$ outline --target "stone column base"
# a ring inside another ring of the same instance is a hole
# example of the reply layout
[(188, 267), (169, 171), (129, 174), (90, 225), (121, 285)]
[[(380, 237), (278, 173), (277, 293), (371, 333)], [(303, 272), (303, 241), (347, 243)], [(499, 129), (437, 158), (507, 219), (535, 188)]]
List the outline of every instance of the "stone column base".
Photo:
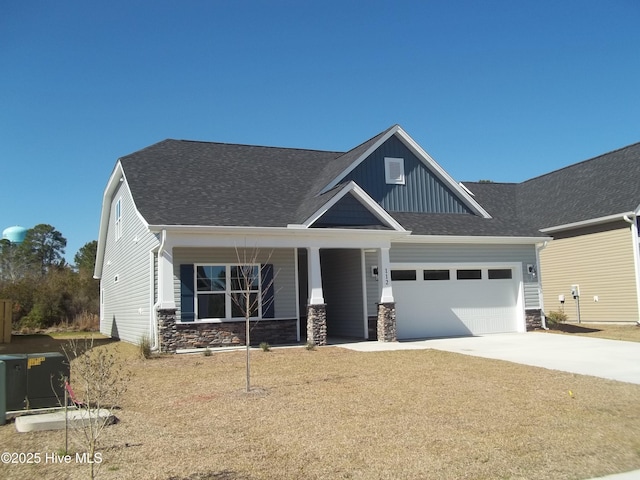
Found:
[(394, 301), (389, 303), (382, 303), (378, 304), (377, 331), (377, 335), (378, 341), (387, 342), (392, 342), (397, 341), (396, 326), (396, 310)]
[(316, 345), (321, 346), (327, 344), (326, 321), (326, 304), (307, 305), (307, 342)]
[(526, 331), (530, 331), (542, 328), (542, 310), (538, 309), (525, 310), (526, 322)]
[(176, 328), (176, 309), (159, 309), (157, 313), (159, 336), (159, 351), (162, 353), (175, 353), (176, 349), (176, 339), (177, 335)]

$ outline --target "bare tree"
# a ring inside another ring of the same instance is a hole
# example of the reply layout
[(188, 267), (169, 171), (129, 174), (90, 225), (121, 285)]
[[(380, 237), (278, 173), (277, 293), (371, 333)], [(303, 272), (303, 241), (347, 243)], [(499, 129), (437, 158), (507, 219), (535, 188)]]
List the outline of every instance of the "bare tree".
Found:
[[(62, 348), (69, 362), (75, 391), (68, 389), (73, 396), (72, 400), (80, 412), (80, 419), (74, 422), (70, 426), (80, 433), (79, 440), (85, 449), (86, 455), (84, 459), (90, 466), (90, 478), (94, 479), (103, 459), (97, 450), (100, 438), (106, 426), (113, 422), (113, 417), (110, 413), (117, 407), (122, 395), (126, 392), (131, 373), (122, 360), (117, 356), (117, 352), (100, 348), (94, 349), (94, 339), (72, 339)], [(106, 409), (110, 414), (104, 415)]]
[[(269, 263), (273, 252), (270, 252), (263, 263), (259, 263), (260, 251), (256, 248), (248, 250), (246, 247), (241, 251), (236, 247), (237, 266), (232, 267), (231, 276), (232, 287), (231, 298), (234, 306), (245, 320), (246, 364), (246, 393), (250, 392), (251, 388), (250, 371), (250, 360), (251, 320), (254, 319), (254, 328), (260, 320), (262, 314), (273, 305), (275, 295), (273, 287), (277, 272), (272, 271), (273, 266)], [(267, 269), (271, 269), (270, 275), (265, 275)]]

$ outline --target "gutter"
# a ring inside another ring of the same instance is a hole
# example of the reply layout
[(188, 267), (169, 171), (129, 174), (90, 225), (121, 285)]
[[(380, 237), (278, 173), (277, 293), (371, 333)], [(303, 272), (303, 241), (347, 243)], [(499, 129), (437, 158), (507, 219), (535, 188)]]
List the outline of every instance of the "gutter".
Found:
[[(538, 278), (540, 295), (541, 317), (541, 325), (544, 330), (549, 330), (546, 324), (546, 317), (544, 313), (544, 298), (542, 294), (542, 288), (541, 275), (539, 270), (538, 274)], [(540, 271), (540, 253), (543, 249), (547, 247), (549, 241), (545, 241), (541, 244), (537, 244), (535, 249), (536, 251), (536, 262)]]
[[(159, 340), (158, 319), (157, 315), (158, 309), (161, 305), (161, 301), (159, 291), (158, 296), (157, 302), (153, 306), (153, 311), (151, 317), (151, 326), (152, 340), (151, 351), (159, 351)], [(166, 230), (163, 229), (161, 233), (161, 241), (160, 245), (158, 249), (158, 260), (164, 250), (166, 239)], [(153, 274), (151, 277), (151, 281), (154, 282)]]
[[(638, 242), (638, 228), (636, 222), (636, 214), (626, 214), (623, 216), (623, 220), (631, 225), (630, 230), (631, 228), (633, 250), (634, 258), (634, 266), (636, 281), (636, 292), (637, 302), (640, 310), (640, 246)], [(640, 318), (636, 323), (637, 326), (640, 326)], [(640, 317), (640, 311), (639, 314)]]
[(540, 229), (541, 232), (547, 234), (552, 234), (556, 232), (577, 228), (592, 226), (619, 220), (624, 220), (630, 223), (633, 223), (629, 219), (630, 216), (635, 216), (634, 212), (629, 211), (611, 215), (605, 216), (597, 218), (560, 225)]

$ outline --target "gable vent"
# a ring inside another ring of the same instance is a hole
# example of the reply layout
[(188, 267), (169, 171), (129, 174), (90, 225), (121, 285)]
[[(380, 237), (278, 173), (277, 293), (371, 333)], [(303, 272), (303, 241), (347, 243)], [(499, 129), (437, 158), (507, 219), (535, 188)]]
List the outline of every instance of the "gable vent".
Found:
[(386, 184), (394, 184), (405, 185), (404, 162), (404, 158), (384, 157), (385, 171), (385, 178)]

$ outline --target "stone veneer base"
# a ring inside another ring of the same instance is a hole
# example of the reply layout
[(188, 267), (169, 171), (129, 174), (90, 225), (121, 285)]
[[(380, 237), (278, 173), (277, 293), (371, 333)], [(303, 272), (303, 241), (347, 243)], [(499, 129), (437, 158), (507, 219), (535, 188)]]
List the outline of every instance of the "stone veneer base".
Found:
[(387, 303), (382, 303), (378, 304), (377, 331), (377, 335), (378, 341), (389, 342), (397, 341), (396, 318), (396, 310), (394, 301)]
[[(173, 353), (177, 350), (199, 348), (210, 348), (246, 345), (245, 336), (246, 326), (244, 321), (233, 322), (207, 323), (190, 322), (180, 323), (176, 322), (176, 310), (158, 310), (160, 345), (160, 351), (164, 353)], [(262, 319), (257, 321), (251, 321), (250, 345), (258, 345), (265, 341), (271, 345), (297, 343), (297, 319), (276, 320)]]
[(542, 328), (542, 311), (539, 309), (533, 309), (529, 310), (525, 310), (526, 326), (526, 330), (529, 331)]
[(307, 305), (307, 343), (321, 346), (327, 344), (326, 309), (326, 304)]

